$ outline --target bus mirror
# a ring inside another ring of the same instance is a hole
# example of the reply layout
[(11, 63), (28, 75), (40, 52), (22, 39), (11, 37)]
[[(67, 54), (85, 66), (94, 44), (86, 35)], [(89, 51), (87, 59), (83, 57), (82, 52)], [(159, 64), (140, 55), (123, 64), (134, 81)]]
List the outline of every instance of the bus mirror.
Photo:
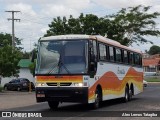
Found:
[(33, 77), (35, 77), (35, 67), (34, 65), (33, 73)]
[(96, 62), (95, 57), (95, 55), (93, 54), (91, 54), (91, 62)]
[(31, 62), (34, 62), (35, 56), (35, 51), (32, 51)]

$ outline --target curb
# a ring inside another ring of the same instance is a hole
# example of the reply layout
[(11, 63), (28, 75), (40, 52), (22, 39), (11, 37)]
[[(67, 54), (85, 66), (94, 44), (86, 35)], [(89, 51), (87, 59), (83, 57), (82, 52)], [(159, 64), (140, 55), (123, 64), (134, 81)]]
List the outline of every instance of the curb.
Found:
[(146, 83), (153, 84), (151, 83), (156, 84), (160, 84), (160, 82), (148, 82)]

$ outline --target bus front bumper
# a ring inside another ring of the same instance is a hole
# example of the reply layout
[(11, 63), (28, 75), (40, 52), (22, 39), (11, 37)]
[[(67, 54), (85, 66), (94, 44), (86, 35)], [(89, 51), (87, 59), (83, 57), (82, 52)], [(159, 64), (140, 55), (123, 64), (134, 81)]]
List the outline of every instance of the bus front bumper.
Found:
[(36, 87), (36, 96), (37, 102), (53, 101), (68, 102), (75, 102), (84, 103), (88, 103), (88, 87)]

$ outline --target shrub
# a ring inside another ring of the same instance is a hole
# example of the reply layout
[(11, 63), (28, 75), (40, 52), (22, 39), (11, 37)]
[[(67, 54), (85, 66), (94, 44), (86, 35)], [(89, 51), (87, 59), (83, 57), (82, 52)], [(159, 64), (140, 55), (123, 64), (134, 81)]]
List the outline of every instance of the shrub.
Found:
[(0, 84), (0, 92), (2, 92), (3, 88)]

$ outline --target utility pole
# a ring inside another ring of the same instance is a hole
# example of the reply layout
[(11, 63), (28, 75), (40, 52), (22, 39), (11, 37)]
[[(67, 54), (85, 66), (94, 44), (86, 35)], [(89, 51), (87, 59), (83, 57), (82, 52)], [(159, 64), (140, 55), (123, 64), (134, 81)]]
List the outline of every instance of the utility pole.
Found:
[(14, 27), (14, 21), (19, 21), (20, 23), (20, 19), (15, 19), (14, 17), (14, 13), (21, 12), (19, 11), (4, 11), (7, 12), (11, 12), (12, 14), (12, 18), (8, 18), (8, 22), (10, 20), (12, 20), (12, 47), (14, 50), (15, 46), (15, 40)]

